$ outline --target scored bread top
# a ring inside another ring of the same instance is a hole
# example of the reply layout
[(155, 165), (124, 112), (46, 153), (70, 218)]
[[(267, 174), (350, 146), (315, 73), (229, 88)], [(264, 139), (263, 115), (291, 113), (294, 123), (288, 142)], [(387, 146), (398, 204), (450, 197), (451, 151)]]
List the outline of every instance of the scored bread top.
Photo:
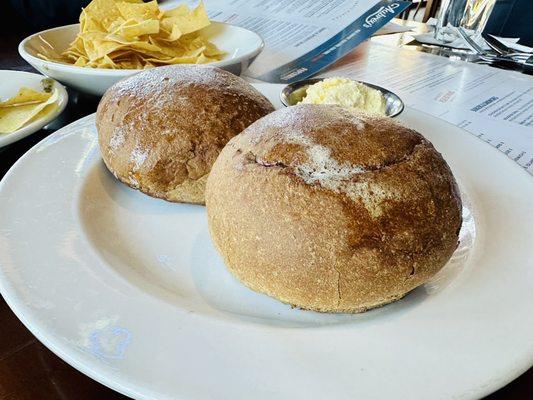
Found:
[(357, 188), (350, 184), (355, 176), (368, 172), (373, 172), (408, 160), (414, 156), (416, 152), (429, 148), (433, 149), (432, 145), (418, 133), (402, 126), (390, 119), (363, 113), (356, 113), (337, 106), (308, 104), (280, 110), (258, 121), (245, 131), (247, 137), (239, 142), (253, 155), (254, 161), (265, 166), (283, 166), (309, 184), (317, 184), (323, 188), (344, 192), (350, 195)]
[(210, 66), (181, 65), (150, 69), (123, 80), (111, 87), (103, 97), (98, 107), (96, 120), (103, 158), (107, 166), (120, 179), (154, 196), (162, 197), (186, 181), (194, 181), (206, 176), (220, 151), (231, 138), (239, 133), (250, 124), (273, 110), (272, 104), (258, 91), (242, 79), (228, 72)]
[(460, 205), (460, 198), (453, 176), (446, 163), (430, 142), (418, 133), (386, 117), (350, 111), (338, 106), (305, 104), (279, 110), (255, 122), (229, 143), (225, 151), (235, 153), (232, 161), (234, 169), (251, 172), (261, 168), (274, 169), (280, 174), (288, 175), (315, 190), (322, 190), (344, 195), (346, 202), (364, 206), (370, 219), (390, 218), (392, 212), (402, 214), (401, 223), (395, 222), (399, 233), (419, 229), (429, 228), (427, 224), (445, 224), (453, 220), (455, 227), (458, 222), (455, 203)]

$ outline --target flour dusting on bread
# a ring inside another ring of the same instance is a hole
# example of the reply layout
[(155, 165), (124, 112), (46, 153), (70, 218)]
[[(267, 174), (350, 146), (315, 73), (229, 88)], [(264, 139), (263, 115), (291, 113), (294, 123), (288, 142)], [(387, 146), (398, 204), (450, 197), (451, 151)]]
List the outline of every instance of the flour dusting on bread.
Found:
[(111, 150), (117, 150), (124, 142), (125, 141), (124, 132), (121, 126), (116, 126), (113, 130), (111, 138), (109, 144)]
[[(234, 143), (242, 152), (253, 154), (250, 159), (266, 167), (275, 166), (301, 179), (303, 183), (346, 195), (352, 201), (363, 204), (372, 218), (379, 218), (384, 212), (387, 202), (397, 199), (399, 195), (396, 189), (376, 178), (381, 173), (401, 163), (408, 162), (420, 152), (432, 146), (421, 135), (389, 119), (368, 114), (349, 111), (341, 107), (328, 105), (300, 105), (276, 111), (251, 125)], [(235, 169), (242, 169), (246, 159), (242, 157), (241, 164), (235, 164)]]
[(139, 146), (136, 146), (131, 153), (131, 155), (130, 160), (133, 162), (134, 166), (134, 170), (138, 170), (148, 157), (148, 151), (144, 150), (145, 151), (141, 150)]
[(314, 143), (311, 137), (298, 130), (287, 131), (284, 136), (288, 143), (292, 143), (300, 145), (304, 148), (308, 159), (295, 168), (295, 174), (302, 178), (306, 183), (311, 184), (319, 183), (322, 187), (336, 191), (340, 191), (344, 181), (345, 181), (355, 174), (363, 173), (366, 170), (362, 167), (345, 163), (341, 164), (331, 156), (331, 149), (322, 145)]

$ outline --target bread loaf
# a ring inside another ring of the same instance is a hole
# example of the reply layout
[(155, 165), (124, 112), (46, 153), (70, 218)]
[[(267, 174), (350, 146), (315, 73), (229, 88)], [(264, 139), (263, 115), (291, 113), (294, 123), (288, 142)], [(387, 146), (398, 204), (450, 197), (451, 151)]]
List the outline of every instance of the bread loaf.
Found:
[(213, 67), (196, 65), (177, 65), (147, 70), (118, 82), (105, 93), (98, 107), (96, 121), (102, 157), (109, 170), (122, 182), (147, 194), (175, 202), (204, 203), (205, 183), (212, 165), (221, 150), (230, 139), (256, 120), (274, 110), (273, 106), (263, 95), (242, 79), (228, 72)]
[(444, 266), (456, 248), (461, 224), (461, 202), (454, 178), (447, 164), (431, 143), (418, 133), (401, 125), (386, 117), (355, 113), (333, 105), (298, 105), (277, 111), (255, 122), (227, 144), (216, 161), (207, 182), (206, 201), (210, 233), (229, 270), (241, 281), (252, 289), (297, 307), (324, 312), (361, 312), (396, 300), (425, 282)]

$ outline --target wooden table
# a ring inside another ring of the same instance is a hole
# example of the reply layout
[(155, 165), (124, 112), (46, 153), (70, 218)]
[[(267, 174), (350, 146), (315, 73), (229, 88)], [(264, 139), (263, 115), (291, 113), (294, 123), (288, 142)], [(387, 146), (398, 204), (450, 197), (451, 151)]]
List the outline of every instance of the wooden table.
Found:
[[(0, 298), (0, 399), (5, 400), (72, 399), (81, 400), (103, 399), (108, 400), (127, 398), (105, 387), (85, 376), (58, 358), (40, 343), (22, 324), (11, 311), (4, 301)], [(69, 90), (69, 104), (61, 116), (54, 122), (37, 133), (11, 145), (0, 149), (0, 179), (14, 162), (36, 143), (57, 129), (95, 111), (99, 99)], [(7, 69), (32, 71), (31, 67), (19, 57), (16, 49), (19, 42), (29, 32), (20, 32), (16, 34), (0, 36), (0, 69)], [(533, 369), (530, 370), (513, 382), (487, 398), (491, 400), (510, 399), (533, 399)], [(374, 38), (373, 41), (393, 45), (403, 45), (411, 40), (410, 35), (403, 33)], [(371, 43), (366, 43), (358, 48), (350, 57), (364, 57)], [(410, 23), (419, 31), (424, 29), (423, 25)], [(438, 50), (424, 49), (426, 51), (434, 52)]]

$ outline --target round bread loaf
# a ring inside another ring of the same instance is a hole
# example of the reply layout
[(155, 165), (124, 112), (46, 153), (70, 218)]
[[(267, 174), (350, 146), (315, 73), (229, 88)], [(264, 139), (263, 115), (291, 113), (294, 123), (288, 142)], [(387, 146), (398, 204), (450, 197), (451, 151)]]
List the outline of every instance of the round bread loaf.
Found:
[(220, 151), (230, 139), (256, 120), (273, 111), (273, 106), (263, 95), (242, 79), (230, 73), (214, 67), (191, 65), (180, 65), (150, 69), (125, 79), (112, 86), (104, 95), (97, 109), (96, 123), (102, 157), (107, 167), (120, 181), (149, 195), (171, 201), (203, 204), (206, 179), (212, 166)]
[(206, 201), (210, 233), (229, 270), (246, 285), (253, 289), (300, 308), (326, 312), (360, 312), (397, 300), (435, 274), (447, 262), (457, 246), (461, 221), (461, 202), (454, 178), (447, 164), (431, 144), (419, 134), (385, 117), (354, 113), (337, 106), (327, 105), (298, 105), (277, 111), (257, 121), (228, 143), (217, 159), (207, 182)]

